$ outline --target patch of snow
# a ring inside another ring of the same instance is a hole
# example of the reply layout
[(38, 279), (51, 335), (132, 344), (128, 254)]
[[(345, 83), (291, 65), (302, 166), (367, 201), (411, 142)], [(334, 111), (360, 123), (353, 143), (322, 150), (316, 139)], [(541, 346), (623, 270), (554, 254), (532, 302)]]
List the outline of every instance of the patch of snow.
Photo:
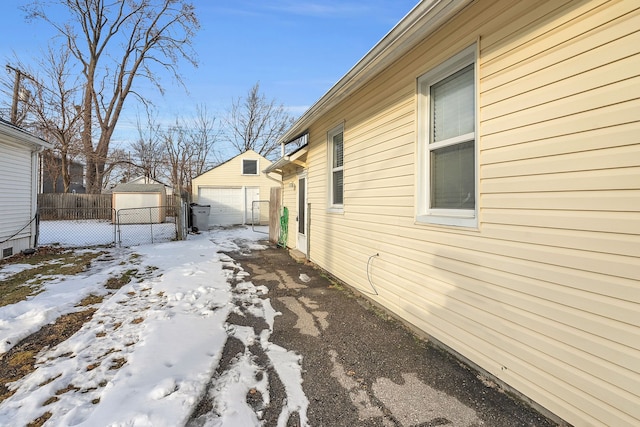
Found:
[(307, 274), (303, 273), (302, 272), (299, 276), (299, 278), (302, 282), (307, 283), (311, 281), (311, 279)]
[[(6, 352), (22, 339), (63, 315), (78, 310), (75, 305), (90, 294), (103, 295), (107, 293), (104, 284), (110, 277), (122, 274), (127, 267), (120, 264), (121, 260), (126, 259), (131, 253), (127, 250), (113, 250), (114, 254), (117, 254), (116, 259), (101, 261), (98, 266), (72, 278), (60, 277), (51, 279), (42, 284), (43, 288), (42, 292), (26, 300), (16, 304), (0, 307), (0, 353)], [(7, 277), (13, 272), (9, 265), (0, 268), (1, 279)]]
[[(73, 426), (151, 426), (158, 427), (184, 425), (205, 391), (218, 365), (228, 336), (234, 336), (246, 344), (259, 343), (264, 349), (285, 387), (287, 396), (278, 425), (285, 426), (290, 413), (298, 412), (302, 426), (307, 425), (306, 414), (308, 402), (302, 390), (300, 356), (268, 341), (277, 313), (264, 296), (269, 289), (245, 282), (233, 293), (228, 282), (232, 260), (222, 252), (261, 247), (257, 242), (266, 237), (247, 228), (231, 230), (210, 230), (183, 241), (136, 247), (138, 269), (151, 273), (123, 287), (101, 304), (91, 320), (68, 340), (39, 354), (36, 371), (9, 385), (15, 393), (0, 404), (0, 425), (26, 425), (47, 412), (51, 414), (48, 425)], [(105, 294), (104, 285), (108, 278), (130, 269), (131, 249), (109, 249), (110, 259), (83, 274), (46, 284), (44, 292), (26, 301), (0, 308), (0, 347), (4, 352), (19, 340), (64, 313), (76, 310), (75, 304), (89, 294)], [(268, 404), (269, 395), (267, 375), (257, 375), (266, 368), (257, 365), (250, 353), (237, 359), (211, 389), (220, 417), (207, 418), (207, 425), (224, 426), (260, 426), (260, 411), (250, 407), (246, 400), (247, 393), (260, 393), (264, 402)], [(247, 313), (264, 318), (269, 327), (258, 336), (243, 326), (227, 324), (228, 313), (237, 309), (236, 298), (246, 303)], [(3, 268), (0, 274), (13, 274)], [(237, 272), (241, 272), (239, 266), (232, 265)]]

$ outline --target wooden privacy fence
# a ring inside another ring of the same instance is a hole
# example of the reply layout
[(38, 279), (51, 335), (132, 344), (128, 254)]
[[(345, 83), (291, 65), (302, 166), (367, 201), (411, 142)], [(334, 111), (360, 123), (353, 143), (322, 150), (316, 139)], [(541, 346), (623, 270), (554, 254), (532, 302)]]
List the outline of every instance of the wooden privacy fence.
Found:
[(112, 196), (109, 194), (82, 194), (60, 193), (46, 193), (38, 195), (38, 208), (40, 216), (40, 220), (70, 220), (93, 219), (100, 219), (111, 220), (112, 212)]
[[(38, 195), (38, 209), (40, 216), (40, 220), (72, 220), (97, 219), (112, 220), (112, 194), (83, 194), (61, 193), (44, 193)], [(180, 199), (178, 195), (167, 196), (167, 216), (173, 217), (177, 216), (177, 212), (176, 207), (180, 207)]]

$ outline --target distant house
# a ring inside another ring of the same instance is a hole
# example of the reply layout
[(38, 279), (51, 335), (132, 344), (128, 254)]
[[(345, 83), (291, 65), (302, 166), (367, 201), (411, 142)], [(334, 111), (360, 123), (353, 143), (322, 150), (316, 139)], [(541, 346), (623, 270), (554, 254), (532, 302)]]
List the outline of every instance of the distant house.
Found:
[(640, 426), (640, 9), (637, 1), (423, 0), (412, 10), (288, 130), (282, 142), (296, 141), (303, 134), (308, 142), (304, 150), (283, 157), (266, 170), (283, 174), (283, 206), (289, 207), (289, 247), (299, 249), (318, 266), (367, 295), (378, 304), (511, 391), (555, 417), (577, 426)]
[(50, 144), (5, 121), (0, 119), (0, 259), (10, 256), (28, 248), (32, 248), (36, 245), (37, 223), (36, 219), (37, 207), (37, 196), (39, 188), (39, 153), (46, 148), (51, 148)]
[[(62, 160), (54, 155), (50, 154), (43, 154), (42, 177), (42, 193), (64, 193), (64, 187), (62, 173)], [(69, 193), (86, 194), (86, 189), (84, 185), (84, 166), (81, 162), (70, 161), (69, 167), (70, 179), (71, 180), (68, 191)]]
[(270, 187), (280, 186), (280, 180), (268, 177), (260, 172), (272, 163), (251, 149), (206, 172), (192, 179), (192, 199), (199, 204), (211, 206), (209, 221), (210, 226), (221, 225), (250, 224), (254, 218), (255, 223), (267, 223), (269, 216), (268, 201), (270, 197)]

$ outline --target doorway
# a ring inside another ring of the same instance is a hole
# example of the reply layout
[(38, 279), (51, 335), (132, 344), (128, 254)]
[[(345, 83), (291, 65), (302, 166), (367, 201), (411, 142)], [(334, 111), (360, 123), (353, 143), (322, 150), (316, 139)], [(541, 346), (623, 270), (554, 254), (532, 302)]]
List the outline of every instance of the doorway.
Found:
[(298, 207), (297, 212), (297, 220), (298, 224), (297, 235), (297, 249), (301, 252), (307, 255), (307, 246), (308, 242), (307, 237), (307, 223), (308, 219), (307, 204), (307, 177), (306, 172), (298, 176), (298, 183), (297, 187), (298, 191), (297, 203)]

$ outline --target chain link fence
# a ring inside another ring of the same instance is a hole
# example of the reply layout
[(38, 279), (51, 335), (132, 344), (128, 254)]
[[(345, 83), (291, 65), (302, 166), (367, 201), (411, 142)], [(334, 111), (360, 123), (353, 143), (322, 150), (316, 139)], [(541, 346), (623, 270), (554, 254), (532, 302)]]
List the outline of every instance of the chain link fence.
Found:
[(114, 210), (109, 208), (78, 208), (40, 207), (38, 211), (37, 244), (43, 246), (82, 247), (116, 245), (116, 225), (112, 221)]
[(186, 239), (187, 233), (187, 205), (183, 201), (179, 207), (173, 206), (146, 207), (115, 210), (103, 208), (75, 208), (43, 207), (39, 208), (38, 222), (37, 245), (46, 246), (54, 245), (71, 248), (101, 246), (131, 246)]
[[(184, 212), (187, 204), (183, 204), (183, 209), (176, 209), (173, 207), (169, 210), (167, 206), (132, 208), (120, 209), (116, 212), (116, 231), (118, 244), (121, 246), (131, 246), (143, 244), (150, 244), (175, 240), (181, 240), (186, 238), (186, 231), (185, 222), (186, 216)], [(169, 212), (175, 213), (175, 216), (169, 216)]]

